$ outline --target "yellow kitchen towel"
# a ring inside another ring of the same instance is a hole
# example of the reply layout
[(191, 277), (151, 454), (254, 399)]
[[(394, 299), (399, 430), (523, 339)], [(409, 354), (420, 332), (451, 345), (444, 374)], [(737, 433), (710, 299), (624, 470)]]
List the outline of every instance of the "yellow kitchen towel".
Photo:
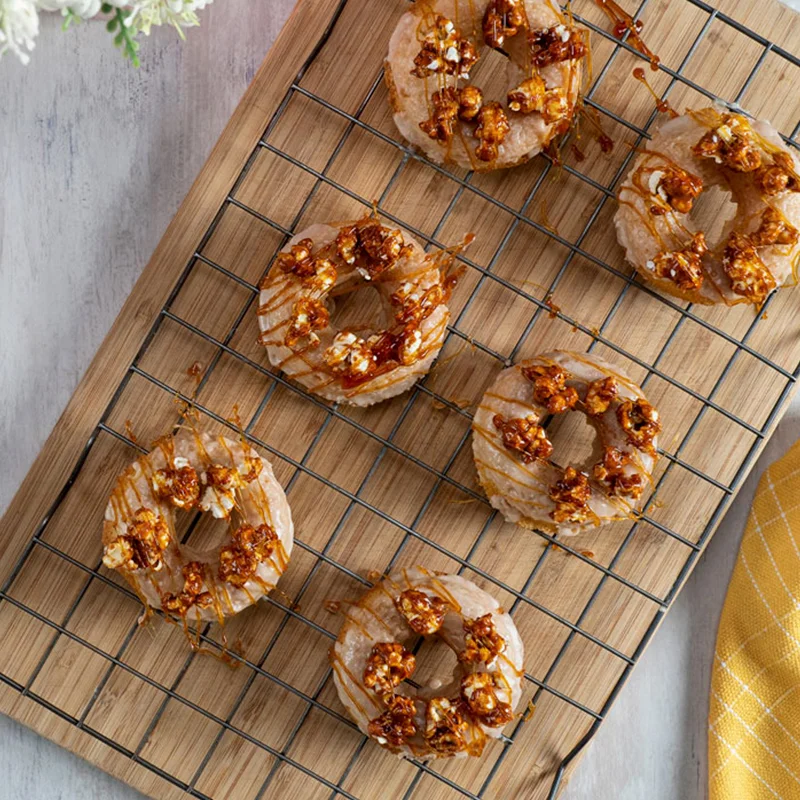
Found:
[(800, 441), (785, 456), (767, 469), (759, 484), (728, 591), (719, 626), (712, 672), (709, 720), (709, 791), (711, 800), (800, 800)]

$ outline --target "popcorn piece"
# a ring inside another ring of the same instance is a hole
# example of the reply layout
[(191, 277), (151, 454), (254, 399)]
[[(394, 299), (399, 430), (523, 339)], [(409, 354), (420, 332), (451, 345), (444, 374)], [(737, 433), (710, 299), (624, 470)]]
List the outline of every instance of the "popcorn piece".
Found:
[(510, 126), (505, 112), (499, 102), (491, 102), (482, 106), (476, 118), (478, 125), (473, 135), (481, 141), (475, 151), (478, 158), (483, 161), (491, 161), (497, 158), (499, 154), (499, 148), (510, 130)]
[(525, 80), (517, 87), (508, 92), (507, 97), (509, 108), (513, 111), (525, 114), (543, 110), (547, 91), (544, 79), (537, 74)]
[(779, 152), (773, 155), (773, 163), (761, 167), (755, 172), (754, 177), (757, 186), (763, 195), (774, 196), (786, 191), (800, 191), (800, 182), (797, 177), (792, 157), (788, 153)]
[(573, 467), (567, 467), (562, 478), (549, 488), (549, 497), (555, 504), (555, 509), (549, 514), (557, 523), (568, 522), (579, 522), (585, 520), (589, 511), (588, 503), (591, 497), (591, 489), (587, 477), (584, 473), (576, 471)]
[(413, 589), (409, 589), (402, 592), (394, 602), (395, 606), (412, 630), (421, 635), (431, 635), (441, 628), (448, 608), (447, 602), (435, 595), (429, 595), (424, 592)]
[(493, 421), (494, 426), (501, 434), (504, 447), (519, 454), (520, 459), (527, 464), (537, 460), (545, 460), (550, 457), (553, 451), (553, 444), (548, 440), (545, 429), (538, 425), (535, 417), (505, 419), (499, 414), (494, 416)]
[(158, 498), (169, 500), (176, 508), (189, 509), (195, 506), (198, 500), (200, 487), (196, 471), (191, 467), (186, 459), (178, 457), (174, 459), (174, 466), (157, 470), (153, 475), (152, 482), (153, 490)]
[(423, 737), (432, 749), (438, 752), (452, 754), (466, 750), (466, 743), (463, 731), (467, 728), (467, 724), (455, 704), (448, 699), (443, 697), (431, 698), (426, 709), (426, 721)]
[(402, 644), (395, 642), (381, 642), (374, 645), (368, 657), (363, 677), (364, 685), (372, 689), (379, 695), (391, 693), (401, 682), (413, 674), (416, 664), (415, 657)]
[(361, 338), (350, 332), (341, 332), (336, 335), (331, 346), (325, 351), (324, 356), (327, 364), (335, 373), (352, 380), (366, 378), (374, 372), (376, 367), (376, 359), (368, 343)]
[(707, 251), (704, 235), (701, 231), (694, 235), (691, 243), (685, 248), (675, 251), (658, 253), (652, 261), (647, 262), (646, 267), (652, 271), (658, 277), (672, 281), (680, 289), (686, 291), (698, 290), (703, 285), (704, 277), (702, 265), (702, 257)]
[(162, 608), (166, 611), (174, 612), (183, 615), (193, 606), (200, 608), (206, 608), (212, 604), (213, 598), (210, 592), (203, 591), (204, 579), (204, 567), (202, 563), (196, 561), (192, 561), (183, 566), (182, 572), (184, 579), (183, 590), (177, 594), (165, 594), (162, 598)]
[(370, 721), (368, 725), (368, 734), (383, 746), (398, 747), (402, 746), (406, 741), (417, 733), (417, 727), (415, 721), (416, 708), (414, 702), (409, 698), (399, 695), (392, 695), (387, 700), (388, 708), (378, 717)]
[(414, 68), (410, 73), (423, 79), (431, 74), (457, 75), (465, 79), (469, 77), (469, 73), (479, 58), (477, 51), (470, 40), (462, 36), (451, 20), (439, 15), (436, 19), (432, 28), (426, 33), (422, 43), (422, 48), (414, 59)]
[(506, 649), (506, 643), (503, 637), (497, 632), (491, 612), (476, 619), (464, 619), (463, 624), (465, 636), (465, 650), (459, 654), (459, 660), (465, 664), (482, 663), (489, 665)]
[(430, 118), (419, 123), (420, 129), (430, 138), (443, 143), (447, 143), (452, 139), (454, 132), (454, 126), (459, 110), (458, 91), (452, 87), (446, 87), (434, 92), (431, 98), (431, 114)]
[(651, 453), (653, 449), (652, 443), (662, 428), (657, 410), (645, 399), (638, 399), (635, 401), (627, 400), (621, 403), (617, 410), (617, 417), (620, 425), (627, 435), (628, 441), (638, 449)]
[(541, 69), (555, 63), (583, 58), (587, 52), (587, 46), (580, 31), (572, 29), (562, 24), (552, 27), (528, 33), (528, 43), (531, 50), (531, 62), (533, 67)]
[(107, 545), (104, 550), (103, 564), (111, 569), (121, 568), (127, 571), (142, 569), (162, 570), (163, 565), (162, 555), (169, 544), (170, 538), (169, 528), (163, 517), (157, 516), (153, 510), (142, 507), (135, 511), (127, 525), (126, 533)]
[(763, 212), (758, 229), (747, 237), (755, 247), (774, 245), (795, 245), (798, 241), (798, 230), (786, 221), (779, 211), (769, 206)]
[(461, 680), (460, 691), (460, 696), (470, 715), (478, 719), (480, 723), (489, 727), (499, 727), (508, 723), (513, 719), (513, 712), (509, 703), (501, 701), (498, 696), (497, 687), (491, 674), (484, 672), (479, 672), (465, 675)]
[(662, 170), (653, 171), (650, 176), (649, 187), (652, 194), (660, 201), (649, 210), (655, 215), (662, 215), (671, 209), (680, 213), (689, 213), (692, 209), (694, 201), (703, 191), (703, 183), (700, 178), (677, 166), (669, 166)]
[(206, 485), (198, 505), (202, 511), (210, 511), (215, 518), (227, 518), (235, 505), (235, 491), (243, 485), (243, 481), (238, 471), (221, 465), (211, 465), (201, 477), (201, 481)]
[(534, 400), (538, 403), (544, 405), (550, 413), (554, 414), (563, 412), (574, 408), (579, 399), (577, 391), (572, 387), (566, 386), (567, 374), (557, 365), (548, 366), (536, 364), (522, 368), (523, 375), (534, 384)]
[(612, 446), (606, 446), (604, 452), (603, 460), (593, 467), (593, 477), (599, 482), (605, 486), (609, 494), (616, 496), (629, 496), (635, 499), (639, 497), (643, 490), (642, 477), (635, 472), (626, 472), (625, 467), (631, 463), (631, 455)]
[(319, 338), (314, 331), (324, 329), (329, 325), (330, 319), (328, 310), (321, 301), (301, 296), (294, 304), (290, 325), (283, 341), (287, 347), (294, 348), (302, 338), (308, 341), (308, 346), (314, 347), (319, 344)]
[(600, 416), (607, 412), (617, 394), (618, 390), (617, 380), (613, 376), (609, 376), (604, 378), (595, 380), (589, 384), (584, 402), (584, 406), (587, 412), (591, 416)]
[(488, 5), (484, 14), (482, 25), (483, 37), (486, 45), (495, 49), (503, 47), (506, 39), (517, 35), (521, 29), (527, 28), (527, 18), (522, 0), (493, 0)]
[(737, 172), (753, 172), (762, 166), (762, 155), (755, 142), (748, 124), (735, 115), (725, 115), (722, 119), (722, 124), (704, 134), (700, 140), (692, 149), (696, 155), (706, 158), (713, 158), (716, 163), (721, 164)]
[(722, 264), (723, 269), (730, 279), (732, 291), (746, 298), (751, 302), (758, 304), (762, 303), (770, 292), (776, 288), (776, 281), (760, 257), (754, 244), (747, 236), (736, 231), (731, 231), (723, 253)]
[(257, 527), (245, 523), (239, 526), (232, 534), (231, 543), (222, 547), (219, 553), (218, 578), (222, 581), (241, 587), (254, 577), (259, 565), (273, 554), (278, 542), (278, 537), (271, 525), (263, 524)]

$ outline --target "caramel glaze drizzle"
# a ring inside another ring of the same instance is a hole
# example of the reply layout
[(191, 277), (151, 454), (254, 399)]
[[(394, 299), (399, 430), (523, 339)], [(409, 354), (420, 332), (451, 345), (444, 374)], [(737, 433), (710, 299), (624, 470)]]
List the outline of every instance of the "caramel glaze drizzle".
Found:
[[(171, 547), (176, 556), (180, 557), (180, 546), (174, 526), (174, 513), (168, 503), (157, 496), (154, 487), (155, 469), (151, 459), (152, 453), (141, 457), (124, 471), (111, 494), (110, 503), (114, 512), (111, 523), (117, 526), (135, 513), (128, 497), (135, 496), (137, 508), (143, 506), (156, 508), (169, 527)], [(204, 563), (204, 583), (212, 597), (212, 608), (222, 630), (223, 646), (222, 652), (201, 646), (199, 625), (202, 621), (202, 611), (194, 604), (180, 612), (164, 612), (164, 620), (182, 627), (191, 648), (198, 652), (207, 653), (234, 666), (240, 666), (240, 661), (230, 658), (224, 626), (226, 613), (233, 613), (234, 607), (227, 585), (218, 582), (212, 566)], [(141, 580), (146, 579), (162, 602), (166, 594), (149, 570), (144, 576), (125, 572), (126, 577), (145, 608), (141, 623), (145, 622), (153, 613), (150, 603), (142, 589)], [(265, 524), (272, 524), (272, 514), (265, 488), (257, 477), (246, 489), (252, 494), (256, 491), (261, 495), (253, 498), (253, 504)], [(197, 454), (206, 469), (214, 464), (205, 447), (200, 434), (193, 422), (191, 414), (186, 414), (187, 427), (191, 430)], [(175, 463), (175, 441), (173, 436), (167, 434), (153, 443), (153, 450), (158, 449), (166, 465)], [(288, 564), (288, 556), (282, 542), (277, 540), (273, 555), (266, 560), (279, 576), (284, 572)], [(234, 492), (234, 509), (242, 519), (247, 520), (241, 486)], [(236, 457), (221, 434), (216, 441), (227, 454), (231, 469), (237, 469)], [(266, 595), (274, 586), (256, 574), (251, 579)], [(148, 485), (149, 503), (143, 499), (136, 483), (140, 477)], [(190, 632), (188, 618), (193, 608), (197, 627), (194, 635)], [(252, 603), (257, 600), (246, 586), (239, 587)], [(242, 442), (242, 458), (249, 458), (249, 446)], [(164, 559), (164, 566), (168, 574), (173, 574), (169, 561)], [(232, 512), (226, 520), (231, 531), (234, 527)], [(181, 620), (180, 624), (173, 618), (172, 613), (177, 613)]]
[(630, 44), (649, 60), (651, 69), (656, 71), (661, 60), (646, 45), (641, 36), (644, 23), (640, 20), (636, 20), (613, 0), (595, 0), (596, 5), (604, 11), (613, 24), (612, 33), (616, 38), (621, 39), (627, 32)]

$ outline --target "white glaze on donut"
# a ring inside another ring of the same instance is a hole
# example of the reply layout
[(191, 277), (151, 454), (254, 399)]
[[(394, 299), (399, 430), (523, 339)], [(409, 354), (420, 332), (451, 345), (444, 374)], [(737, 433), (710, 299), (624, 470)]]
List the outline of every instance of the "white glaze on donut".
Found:
[[(130, 568), (120, 563), (115, 567), (129, 582), (146, 605), (159, 610), (166, 596), (179, 596), (184, 587), (183, 567), (195, 561), (202, 566), (203, 576), (202, 592), (210, 594), (210, 602), (203, 607), (195, 604), (182, 608), (178, 614), (192, 621), (217, 620), (236, 614), (272, 590), (287, 567), (293, 544), (293, 524), (287, 499), (269, 463), (245, 443), (193, 431), (183, 431), (173, 437), (168, 435), (155, 443), (151, 452), (138, 458), (120, 476), (107, 506), (103, 531), (104, 561), (110, 567), (114, 562), (114, 545), (131, 532), (130, 523), (143, 508), (165, 523), (169, 536), (168, 546), (161, 554), (159, 568)], [(159, 471), (184, 467), (194, 469), (199, 483), (198, 501), (188, 507), (210, 511), (216, 517), (224, 517), (229, 531), (221, 545), (202, 550), (181, 543), (176, 533), (175, 504), (157, 488), (161, 479)], [(271, 554), (259, 562), (253, 574), (239, 585), (220, 579), (220, 552), (232, 542), (231, 533), (242, 525), (267, 526), (278, 537)], [(235, 472), (236, 489), (226, 492), (207, 483), (208, 469), (220, 466)]]
[[(341, 701), (361, 730), (369, 736), (369, 723), (386, 710), (386, 703), (376, 692), (364, 685), (363, 674), (372, 648), (378, 642), (397, 642), (409, 646), (417, 637), (395, 606), (395, 600), (403, 590), (414, 589), (445, 600), (449, 607), (441, 628), (435, 635), (457, 654), (465, 650), (464, 620), (474, 620), (490, 613), (496, 632), (504, 639), (504, 649), (491, 663), (467, 664), (459, 662), (449, 684), (435, 688), (423, 687), (418, 691), (405, 682), (395, 688), (395, 694), (414, 699), (416, 709), (415, 721), (418, 733), (401, 746), (390, 749), (400, 755), (428, 758), (443, 757), (442, 753), (433, 750), (421, 734), (425, 724), (426, 702), (435, 697), (458, 697), (461, 677), (478, 671), (490, 673), (509, 698), (512, 711), (516, 708), (522, 694), (523, 666), (523, 644), (512, 618), (493, 597), (470, 581), (460, 576), (432, 573), (420, 566), (395, 572), (363, 595), (356, 604), (349, 605), (343, 610), (346, 617), (331, 653), (335, 684)], [(502, 727), (488, 727), (471, 720), (464, 734), (467, 747), (455, 756), (480, 755), (487, 738), (498, 738)]]
[[(789, 190), (767, 197), (758, 188), (755, 171), (739, 172), (712, 158), (700, 157), (692, 151), (703, 136), (722, 121), (723, 110), (705, 109), (698, 112), (690, 112), (664, 123), (639, 155), (619, 191), (620, 205), (615, 217), (617, 237), (629, 261), (643, 278), (665, 292), (689, 301), (705, 304), (723, 303), (729, 305), (747, 302), (763, 302), (763, 296), (748, 298), (733, 290), (731, 279), (723, 267), (724, 250), (733, 230), (748, 236), (758, 229), (764, 212), (770, 208), (776, 210), (781, 218), (796, 229), (800, 229), (800, 190)], [(668, 276), (656, 275), (657, 256), (662, 253), (679, 251), (687, 246), (698, 231), (691, 212), (682, 213), (670, 208), (662, 191), (659, 198), (659, 176), (675, 165), (702, 180), (703, 191), (715, 185), (729, 191), (736, 208), (735, 216), (727, 222), (716, 241), (706, 241), (709, 250), (702, 257), (703, 284), (698, 288), (677, 286)], [(765, 165), (771, 164), (776, 154), (785, 154), (796, 173), (800, 173), (800, 159), (784, 144), (776, 130), (766, 122), (748, 120), (742, 115), (729, 114), (730, 119), (741, 123), (747, 135), (751, 137)], [(777, 287), (796, 283), (796, 266), (800, 256), (800, 242), (793, 245), (776, 244), (757, 247), (758, 257), (771, 275)], [(654, 215), (651, 210), (654, 206), (667, 212)]]
[(486, 492), (492, 506), (501, 512), (506, 520), (527, 528), (571, 535), (607, 522), (631, 518), (632, 512), (642, 503), (633, 497), (614, 496), (594, 477), (588, 476), (591, 493), (584, 519), (556, 522), (553, 517), (556, 506), (550, 495), (550, 489), (563, 476), (566, 465), (559, 462), (557, 438), (553, 443), (554, 451), (548, 460), (537, 459), (525, 464), (516, 452), (505, 447), (502, 436), (493, 421), (497, 414), (508, 420), (531, 418), (538, 424), (550, 414), (545, 407), (534, 400), (532, 383), (521, 370), (532, 365), (559, 366), (567, 375), (566, 385), (575, 389), (580, 400), (573, 410), (585, 414), (584, 401), (589, 384), (608, 377), (616, 379), (617, 397), (604, 414), (586, 417), (597, 432), (598, 444), (593, 455), (600, 460), (604, 447), (611, 447), (630, 454), (630, 462), (623, 468), (626, 476), (638, 476), (643, 494), (650, 482), (655, 462), (656, 438), (652, 442), (652, 449), (643, 450), (632, 446), (615, 413), (621, 402), (645, 400), (642, 390), (610, 363), (594, 355), (555, 351), (515, 365), (502, 371), (483, 397), (473, 420), (473, 453), (480, 483)]
[[(483, 17), (490, 2), (475, 0), (417, 0), (412, 9), (402, 16), (391, 38), (385, 66), (385, 73), (396, 126), (407, 141), (422, 151), (433, 161), (481, 171), (515, 166), (538, 154), (563, 129), (568, 128), (577, 102), (581, 80), (581, 59), (575, 59), (549, 64), (538, 70), (548, 90), (563, 90), (568, 114), (560, 120), (547, 122), (540, 111), (525, 113), (509, 110), (506, 97), (485, 97), (484, 101), (500, 101), (508, 117), (510, 131), (500, 145), (497, 157), (488, 162), (476, 157), (475, 122), (457, 121), (455, 136), (447, 143), (430, 138), (419, 126), (431, 116), (431, 96), (444, 87), (460, 88), (473, 82), (458, 75), (437, 75), (421, 78), (413, 74), (414, 60), (420, 51), (421, 40), (439, 15), (452, 21), (460, 35), (472, 42), (479, 54), (487, 52), (482, 30)], [(503, 48), (509, 57), (506, 68), (508, 92), (513, 90), (534, 74), (526, 31), (538, 31), (559, 26), (569, 30), (575, 30), (554, 4), (545, 0), (524, 0), (523, 5), (529, 27), (504, 42)]]

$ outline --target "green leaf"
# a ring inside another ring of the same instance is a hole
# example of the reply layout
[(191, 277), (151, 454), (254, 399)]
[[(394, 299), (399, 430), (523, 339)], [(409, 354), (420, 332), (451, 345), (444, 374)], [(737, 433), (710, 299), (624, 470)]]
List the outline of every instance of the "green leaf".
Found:
[(115, 31), (118, 25), (118, 21), (116, 18), (112, 18), (112, 19), (108, 21), (106, 25), (106, 29), (111, 32)]
[[(124, 57), (130, 60), (133, 65), (137, 67), (140, 66), (140, 61), (138, 56), (139, 44), (135, 37), (137, 32), (133, 29), (125, 25), (125, 19), (130, 15), (130, 11), (118, 8), (115, 8), (113, 18), (106, 24), (107, 30), (111, 33), (117, 32), (114, 38), (115, 45), (120, 48)], [(105, 11), (107, 5), (109, 10), (105, 12), (108, 14), (113, 7), (106, 3), (101, 7)]]

